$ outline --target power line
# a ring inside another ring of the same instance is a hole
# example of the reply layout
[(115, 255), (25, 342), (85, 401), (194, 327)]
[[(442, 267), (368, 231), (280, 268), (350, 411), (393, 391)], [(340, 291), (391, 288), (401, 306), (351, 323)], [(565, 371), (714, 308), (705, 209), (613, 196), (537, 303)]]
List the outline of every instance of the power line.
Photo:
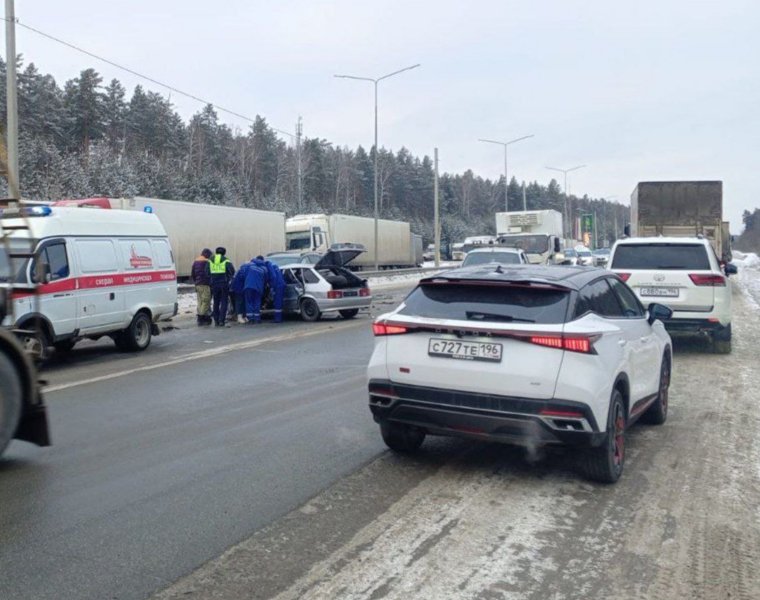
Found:
[[(14, 22), (20, 26), (41, 36), (56, 42), (88, 56), (145, 80), (167, 89), (173, 92), (204, 104), (210, 105), (217, 110), (234, 116), (254, 124), (255, 120), (247, 116), (209, 101), (148, 76), (91, 52), (64, 40), (47, 33), (21, 22), (17, 17)], [(273, 131), (293, 137), (292, 133), (270, 126)], [(0, 17), (4, 22), (9, 20), (4, 17)]]

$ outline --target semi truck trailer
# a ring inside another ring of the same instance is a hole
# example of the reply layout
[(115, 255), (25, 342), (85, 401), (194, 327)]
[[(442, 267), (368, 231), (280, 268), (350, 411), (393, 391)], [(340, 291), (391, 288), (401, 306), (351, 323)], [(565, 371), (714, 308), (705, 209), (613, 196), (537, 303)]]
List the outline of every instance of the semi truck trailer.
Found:
[[(288, 250), (306, 250), (325, 252), (334, 244), (350, 243), (363, 245), (367, 251), (351, 263), (352, 268), (364, 269), (373, 268), (375, 259), (375, 220), (371, 218), (339, 214), (303, 214), (288, 218), (285, 225)], [(421, 238), (412, 233), (409, 222), (378, 219), (378, 268), (397, 268), (418, 266), (421, 262)]]

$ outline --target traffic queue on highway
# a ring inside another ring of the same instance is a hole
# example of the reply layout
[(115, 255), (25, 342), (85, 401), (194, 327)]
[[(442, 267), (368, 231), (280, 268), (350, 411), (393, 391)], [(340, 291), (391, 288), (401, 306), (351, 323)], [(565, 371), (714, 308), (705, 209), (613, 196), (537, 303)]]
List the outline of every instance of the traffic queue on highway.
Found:
[[(389, 449), (401, 452), (417, 451), (427, 435), (454, 436), (522, 445), (534, 450), (542, 446), (565, 445), (575, 447), (588, 478), (612, 484), (621, 476), (625, 460), (625, 431), (636, 421), (661, 424), (667, 419), (669, 387), (674, 360), (670, 332), (693, 333), (706, 337), (717, 354), (731, 351), (731, 290), (728, 278), (737, 268), (717, 256), (715, 242), (701, 234), (620, 238), (603, 257), (609, 270), (597, 267), (591, 253), (570, 264), (553, 233), (503, 234), (497, 244), (470, 248), (462, 266), (425, 276), (398, 307), (374, 319), (375, 348), (368, 369), (369, 408)], [(121, 350), (144, 351), (159, 331), (158, 322), (177, 315), (177, 271), (171, 244), (158, 217), (148, 211), (84, 211), (80, 208), (42, 206), (28, 209), (28, 226), (7, 219), (7, 227), (27, 235), (6, 236), (12, 250), (6, 280), (35, 292), (14, 291), (5, 326), (14, 329), (27, 352), (44, 359), (50, 347), (67, 352), (80, 340), (110, 337)], [(263, 310), (271, 310), (275, 324), (286, 314), (297, 314), (309, 322), (331, 313), (349, 320), (372, 305), (372, 296), (366, 280), (346, 266), (366, 250), (359, 244), (341, 243), (321, 253), (295, 251), (256, 256), (235, 268), (223, 245), (202, 249), (190, 269), (197, 296), (197, 325), (227, 326), (228, 307), (236, 323), (261, 323)], [(19, 251), (31, 238), (36, 246), (31, 253)]]

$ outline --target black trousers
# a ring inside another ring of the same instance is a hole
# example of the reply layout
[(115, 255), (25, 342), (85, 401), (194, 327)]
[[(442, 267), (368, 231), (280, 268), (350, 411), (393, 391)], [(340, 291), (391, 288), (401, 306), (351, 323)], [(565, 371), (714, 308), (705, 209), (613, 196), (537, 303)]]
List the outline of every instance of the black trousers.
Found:
[(223, 285), (212, 285), (212, 292), (213, 306), (212, 315), (215, 323), (221, 325), (225, 323), (228, 305), (228, 287), (226, 283)]

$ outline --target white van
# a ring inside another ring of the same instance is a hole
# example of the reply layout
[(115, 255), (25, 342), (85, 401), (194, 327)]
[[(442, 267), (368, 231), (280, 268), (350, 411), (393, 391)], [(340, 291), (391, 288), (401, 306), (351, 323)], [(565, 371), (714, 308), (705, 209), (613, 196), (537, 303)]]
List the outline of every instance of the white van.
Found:
[[(14, 291), (14, 326), (28, 351), (44, 358), (51, 345), (60, 351), (70, 350), (82, 338), (97, 339), (108, 334), (122, 350), (137, 351), (147, 349), (152, 336), (159, 333), (156, 322), (177, 315), (176, 272), (172, 250), (165, 230), (156, 215), (131, 211), (40, 206), (26, 209), (31, 230), (24, 230), (21, 219), (10, 219), (5, 222), (12, 228), (15, 221), (20, 229), (10, 238), (11, 250), (17, 258), (14, 262), (15, 279), (18, 284), (38, 284), (38, 295)], [(34, 247), (34, 256), (23, 256)]]

